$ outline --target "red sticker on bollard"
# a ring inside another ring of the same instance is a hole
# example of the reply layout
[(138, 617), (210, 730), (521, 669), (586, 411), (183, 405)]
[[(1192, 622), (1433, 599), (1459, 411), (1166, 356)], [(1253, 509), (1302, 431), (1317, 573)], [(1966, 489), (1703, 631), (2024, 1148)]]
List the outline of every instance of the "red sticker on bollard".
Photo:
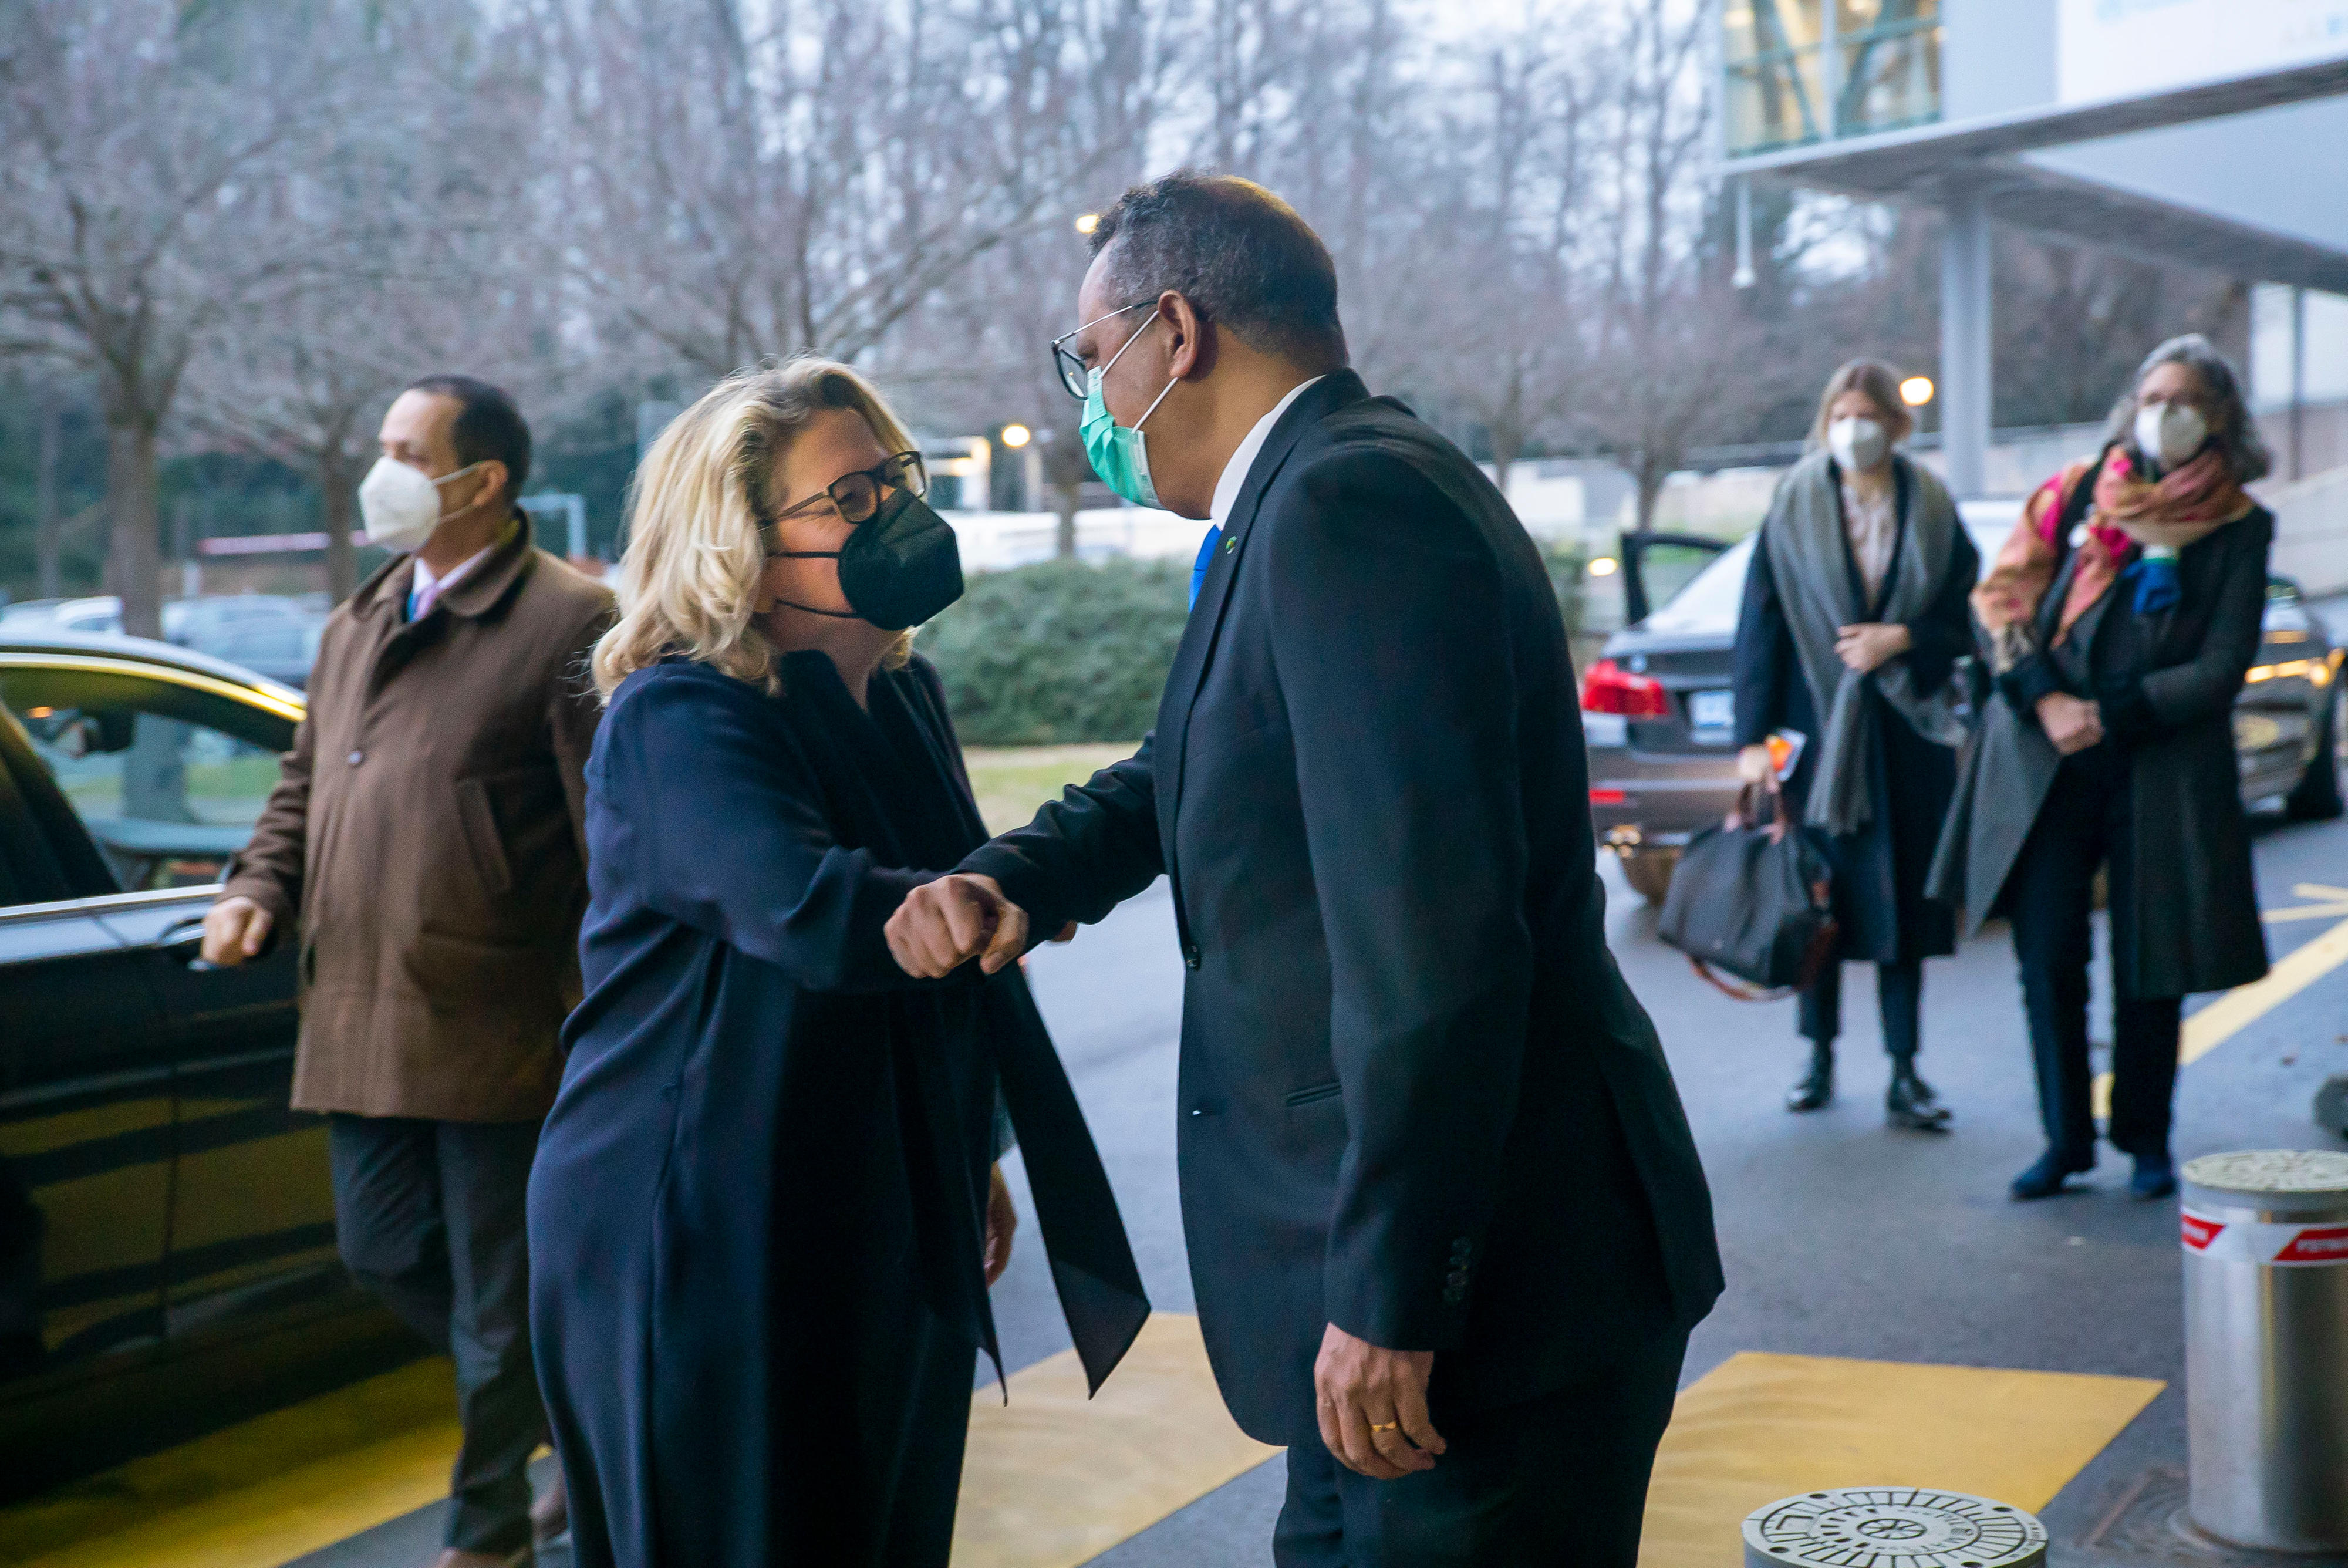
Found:
[(2211, 1220), (2188, 1211), (2180, 1211), (2182, 1242), (2185, 1246), (2197, 1252), (2205, 1252), (2210, 1244), (2225, 1229), (2224, 1222)]
[(2268, 1266), (2300, 1267), (2348, 1265), (2348, 1224), (2333, 1221), (2313, 1224), (2230, 1220), (2180, 1208), (2180, 1241), (2187, 1250), (2211, 1260), (2248, 1262)]
[(2348, 1225), (2306, 1226), (2284, 1247), (2271, 1260), (2277, 1264), (2313, 1264), (2348, 1261)]

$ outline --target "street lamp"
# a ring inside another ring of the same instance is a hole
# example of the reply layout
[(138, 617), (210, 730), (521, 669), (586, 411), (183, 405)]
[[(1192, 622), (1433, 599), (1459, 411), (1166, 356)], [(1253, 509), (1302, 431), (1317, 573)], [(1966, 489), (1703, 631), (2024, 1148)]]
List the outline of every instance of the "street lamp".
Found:
[(1015, 449), (1027, 446), (1032, 438), (1032, 433), (1027, 426), (1014, 422), (1003, 427), (1000, 437), (1002, 443), (1005, 448)]
[(1920, 407), (1932, 400), (1936, 388), (1931, 378), (1921, 375), (1906, 378), (1900, 385), (1899, 391), (1903, 403), (1911, 407)]
[(1098, 226), (1100, 217), (1096, 213), (1087, 212), (1078, 215), (1074, 221), (1074, 226), (1076, 232), (1081, 235), (1088, 236), (1095, 232)]

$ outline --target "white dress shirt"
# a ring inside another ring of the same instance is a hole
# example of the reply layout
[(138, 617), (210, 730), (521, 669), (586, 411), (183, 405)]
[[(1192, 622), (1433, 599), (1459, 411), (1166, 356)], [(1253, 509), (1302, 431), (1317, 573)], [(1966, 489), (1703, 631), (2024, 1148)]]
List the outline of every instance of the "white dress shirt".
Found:
[(413, 577), (408, 602), (410, 621), (420, 620), (430, 612), (438, 596), (465, 575), (495, 550), (498, 542), (493, 542), (452, 568), (444, 576), (437, 576), (419, 553), (415, 557)]
[(1252, 428), (1235, 450), (1219, 477), (1210, 505), (1210, 524), (1219, 531), (1227, 524), (1248, 474), (1275, 423), (1299, 396), (1323, 377), (1316, 377), (1292, 387)]

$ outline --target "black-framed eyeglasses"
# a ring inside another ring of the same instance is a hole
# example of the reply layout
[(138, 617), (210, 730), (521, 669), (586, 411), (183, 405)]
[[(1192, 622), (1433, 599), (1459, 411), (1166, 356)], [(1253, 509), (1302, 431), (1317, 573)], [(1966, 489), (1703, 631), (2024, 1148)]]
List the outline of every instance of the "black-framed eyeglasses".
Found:
[(1088, 396), (1089, 369), (1074, 351), (1065, 346), (1070, 339), (1103, 321), (1152, 304), (1155, 301), (1143, 301), (1107, 313), (1053, 340), (1050, 346), (1059, 380), (1070, 396), (1081, 401)]
[(828, 500), (844, 521), (857, 525), (870, 520), (877, 511), (885, 490), (904, 489), (918, 498), (926, 496), (928, 484), (924, 461), (917, 451), (898, 452), (872, 469), (851, 472), (834, 480), (825, 490), (785, 509), (768, 521), (770, 524), (804, 512)]

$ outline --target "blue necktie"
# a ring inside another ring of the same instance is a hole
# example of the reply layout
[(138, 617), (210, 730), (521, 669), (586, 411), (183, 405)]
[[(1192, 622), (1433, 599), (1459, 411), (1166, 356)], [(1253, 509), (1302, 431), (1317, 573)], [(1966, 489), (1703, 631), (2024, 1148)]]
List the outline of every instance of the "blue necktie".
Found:
[(1220, 525), (1210, 526), (1204, 538), (1194, 563), (1189, 590), (1189, 607), (1194, 609), (1203, 585), (1203, 582), (1222, 535)]

